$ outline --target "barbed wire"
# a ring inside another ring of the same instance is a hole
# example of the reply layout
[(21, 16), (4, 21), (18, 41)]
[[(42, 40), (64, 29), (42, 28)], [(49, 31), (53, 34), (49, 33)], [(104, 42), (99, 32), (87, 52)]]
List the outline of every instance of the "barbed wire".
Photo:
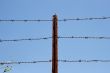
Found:
[(42, 22), (53, 21), (51, 20), (42, 20), (38, 19), (38, 20), (33, 19), (29, 20), (25, 19), (27, 20), (19, 20), (13, 19), (7, 20), (9, 19), (5, 20), (0, 19), (0, 22)]
[[(21, 20), (17, 19), (19, 20), (15, 19), (0, 19), (0, 22), (45, 22), (54, 21), (50, 19), (47, 19), (43, 20), (41, 19), (19, 19)], [(86, 20), (101, 20), (110, 19), (110, 17), (90, 17), (88, 18), (70, 18), (60, 19), (57, 21), (73, 21)]]
[[(51, 60), (44, 60), (38, 61), (39, 60), (35, 61), (14, 61), (16, 62), (11, 61), (7, 61), (3, 62), (4, 61), (0, 62), (0, 64), (4, 65), (5, 64), (29, 64), (42, 63), (48, 63), (53, 61)], [(85, 61), (85, 63), (96, 62), (94, 63), (103, 62), (110, 63), (110, 60), (83, 60), (79, 59), (81, 60), (58, 60), (56, 61), (65, 63), (66, 62), (70, 63), (74, 62), (72, 63), (79, 62), (80, 64), (80, 62), (84, 63)]]
[(110, 17), (97, 17), (99, 18), (93, 17), (89, 17), (91, 18), (71, 18), (65, 19), (67, 18), (60, 20), (57, 21), (74, 21), (87, 20), (101, 20), (110, 19)]
[[(104, 37), (106, 36), (102, 37), (98, 37), (86, 36), (59, 36), (58, 39), (107, 39), (105, 40), (110, 39), (110, 37)], [(45, 40), (52, 39), (52, 37), (44, 37), (40, 38), (31, 38), (19, 39), (13, 39), (9, 40), (11, 39), (5, 40), (0, 39), (0, 42), (13, 42), (24, 41), (28, 41), (41, 40)]]
[(110, 62), (110, 60), (57, 60), (60, 62)]
[(4, 65), (5, 64), (26, 64), (37, 63), (50, 62), (52, 61), (50, 60), (45, 61), (47, 60), (44, 61), (44, 60), (41, 61), (18, 61), (14, 62), (10, 61), (4, 62), (0, 62), (0, 64)]
[(23, 41), (27, 41), (40, 40), (46, 40), (51, 38), (53, 37), (44, 37), (42, 38), (30, 38), (22, 39), (18, 39), (8, 40), (10, 39), (6, 40), (1, 40), (0, 38), (0, 42), (9, 42), (13, 41), (14, 42)]
[(105, 37), (100, 37), (88, 36), (62, 36), (64, 37), (59, 37), (57, 38), (68, 39), (110, 39), (110, 37), (107, 37), (103, 36)]

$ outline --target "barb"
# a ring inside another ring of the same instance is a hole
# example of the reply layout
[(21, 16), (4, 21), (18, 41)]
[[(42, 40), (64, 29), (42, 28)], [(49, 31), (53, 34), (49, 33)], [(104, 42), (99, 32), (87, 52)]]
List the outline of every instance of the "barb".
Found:
[[(53, 21), (50, 19), (43, 20), (41, 19), (17, 19), (19, 20), (15, 19), (0, 19), (0, 22), (44, 22)], [(89, 18), (68, 18), (57, 20), (60, 21), (74, 21), (87, 20), (101, 20), (110, 19), (110, 17), (91, 17)]]
[[(109, 40), (110, 38), (110, 37), (93, 37), (89, 36), (91, 37), (87, 36), (68, 36), (60, 37), (59, 35), (58, 39), (104, 39)], [(7, 39), (9, 40), (4, 40), (0, 39), (0, 42), (12, 42), (25, 41), (29, 41), (42, 40), (47, 40), (53, 38), (51, 37), (43, 37), (41, 38), (33, 38), (21, 39), (13, 39), (11, 40)]]
[[(42, 63), (48, 63), (53, 61), (51, 60), (44, 60), (40, 61), (14, 61), (16, 62), (11, 61), (3, 62), (4, 61), (0, 62), (0, 64), (4, 65), (5, 64), (29, 64)], [(58, 60), (58, 62), (62, 62), (65, 63), (66, 62), (70, 63), (74, 62), (73, 63), (78, 62), (81, 63), (79, 62), (85, 63), (83, 62), (87, 63), (94, 62), (96, 63), (101, 62), (110, 63), (110, 60), (83, 60), (79, 59), (81, 60)]]
[(66, 19), (62, 19), (58, 21), (74, 21), (87, 20), (101, 20), (110, 19), (110, 17), (97, 17), (99, 18), (93, 17), (95, 18), (91, 17), (92, 18), (76, 18)]

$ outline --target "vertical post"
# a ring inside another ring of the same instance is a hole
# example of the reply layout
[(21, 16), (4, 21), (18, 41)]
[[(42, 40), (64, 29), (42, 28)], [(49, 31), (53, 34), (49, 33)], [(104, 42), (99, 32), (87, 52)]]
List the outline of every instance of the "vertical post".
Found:
[(58, 20), (57, 15), (53, 15), (53, 29), (52, 33), (53, 31), (52, 36), (52, 73), (58, 73)]

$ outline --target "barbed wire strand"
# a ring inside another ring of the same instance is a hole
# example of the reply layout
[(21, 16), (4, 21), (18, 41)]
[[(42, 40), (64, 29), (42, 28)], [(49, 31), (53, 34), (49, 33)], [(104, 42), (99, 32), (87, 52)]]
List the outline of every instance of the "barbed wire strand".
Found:
[(88, 18), (76, 18), (66, 19), (58, 20), (61, 21), (74, 21), (87, 20), (101, 20), (110, 19), (110, 17), (101, 17), (97, 18), (92, 17)]
[(23, 41), (27, 41), (40, 40), (46, 40), (51, 38), (53, 37), (44, 37), (42, 38), (32, 38), (22, 39), (18, 39), (8, 40), (10, 39), (6, 40), (1, 40), (0, 38), (0, 42), (9, 42), (13, 41), (14, 42)]
[[(110, 39), (110, 37), (104, 37), (106, 36), (102, 37), (97, 37), (85, 36), (68, 36), (60, 37), (59, 35), (58, 39), (107, 39), (105, 40)], [(13, 39), (11, 40), (7, 39), (9, 40), (4, 40), (0, 39), (0, 42), (14, 42), (23, 41), (27, 41), (40, 40), (47, 40), (53, 38), (51, 37), (43, 37), (41, 38), (29, 38), (25, 39), (27, 38), (23, 39)]]
[[(9, 61), (5, 62), (7, 61), (3, 62), (4, 61), (0, 62), (0, 64), (4, 65), (5, 64), (30, 64), (34, 63), (32, 64), (37, 63), (45, 63), (52, 62), (52, 60), (44, 60), (46, 61), (42, 60), (43, 61), (20, 61), (12, 62), (14, 61)], [(74, 62), (72, 63), (79, 62), (80, 64), (80, 62), (84, 63), (85, 61), (85, 63), (96, 62), (94, 63), (103, 62), (110, 63), (110, 60), (58, 60), (58, 62), (63, 62), (61, 63), (69, 62), (67, 63)]]
[[(53, 21), (50, 19), (43, 20), (41, 19), (28, 19), (30, 20), (26, 19), (19, 19), (21, 20), (17, 19), (19, 20), (15, 19), (0, 19), (0, 22), (44, 22)], [(110, 19), (110, 17), (90, 17), (88, 18), (70, 18), (60, 19), (57, 21), (73, 21), (86, 20), (101, 20)]]
[(41, 19), (36, 20), (32, 19), (34, 20), (18, 20), (14, 19), (8, 20), (9, 19), (5, 20), (0, 19), (0, 22), (42, 22), (53, 21), (51, 20), (39, 20)]
[(65, 36), (63, 37), (59, 37), (57, 38), (69, 39), (110, 39), (110, 37), (101, 36), (101, 37), (88, 36), (71, 36), (67, 37), (69, 36)]

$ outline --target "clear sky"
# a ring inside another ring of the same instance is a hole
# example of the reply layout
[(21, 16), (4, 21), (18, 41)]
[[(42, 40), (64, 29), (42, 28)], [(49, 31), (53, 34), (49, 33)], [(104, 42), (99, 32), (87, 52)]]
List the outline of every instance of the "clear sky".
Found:
[[(0, 19), (52, 19), (52, 15), (57, 14), (59, 19), (70, 18), (75, 18), (80, 17), (78, 18), (93, 17), (97, 17), (110, 16), (110, 0), (0, 0)], [(69, 59), (67, 60), (75, 59), (73, 60), (82, 59), (110, 59), (110, 40), (101, 40), (89, 39), (87, 40), (83, 39), (59, 39), (59, 59)], [(32, 41), (12, 42), (4, 42), (0, 43), (0, 61), (24, 61), (43, 60), (47, 60), (51, 59), (52, 51), (52, 40), (50, 39), (48, 40)], [(29, 22), (25, 23), (23, 22), (0, 22), (0, 39), (14, 39), (31, 38), (35, 38), (52, 36), (52, 22)], [(107, 20), (77, 21), (59, 22), (59, 36), (110, 36), (110, 19), (107, 19)], [(59, 63), (59, 73), (110, 73), (110, 63)], [(51, 73), (51, 63), (40, 63), (36, 64), (30, 64), (10, 65), (14, 68), (8, 73)], [(3, 69), (0, 69), (0, 73), (3, 73)]]

